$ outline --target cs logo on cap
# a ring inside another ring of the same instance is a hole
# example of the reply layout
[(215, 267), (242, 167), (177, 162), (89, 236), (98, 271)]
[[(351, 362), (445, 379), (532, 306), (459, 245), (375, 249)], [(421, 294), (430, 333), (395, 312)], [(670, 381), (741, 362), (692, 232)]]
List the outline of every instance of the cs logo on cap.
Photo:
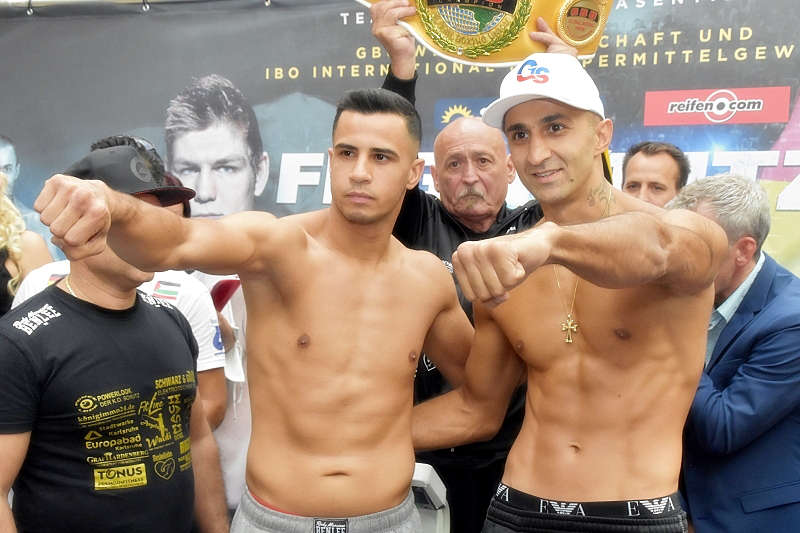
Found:
[(549, 81), (548, 73), (551, 71), (548, 68), (540, 66), (538, 64), (535, 60), (529, 59), (522, 64), (519, 69), (517, 75), (517, 82), (523, 82), (529, 80), (533, 81), (535, 83), (545, 83)]

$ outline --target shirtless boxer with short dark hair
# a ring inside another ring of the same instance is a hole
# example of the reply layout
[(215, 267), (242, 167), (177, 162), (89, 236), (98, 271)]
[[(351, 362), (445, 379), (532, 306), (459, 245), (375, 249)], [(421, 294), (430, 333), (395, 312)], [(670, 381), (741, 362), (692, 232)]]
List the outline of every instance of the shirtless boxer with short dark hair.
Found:
[(504, 476), (487, 516), (485, 532), (593, 531), (684, 532), (687, 521), (676, 496), (680, 468), (682, 428), (702, 370), (707, 326), (713, 302), (713, 279), (727, 246), (723, 230), (706, 219), (686, 211), (665, 211), (615, 190), (604, 178), (601, 155), (609, 146), (613, 127), (604, 112), (596, 86), (575, 58), (562, 54), (535, 54), (505, 76), (498, 99), (484, 112), (484, 121), (506, 132), (512, 159), (523, 183), (541, 203), (545, 219), (534, 228), (524, 233), (462, 244), (452, 258), (463, 293), (475, 302), (475, 336), (464, 383), (457, 390), (414, 408), (414, 444), (421, 448), (439, 448), (490, 437), (499, 426), (508, 398), (521, 379), (528, 381), (524, 424), (508, 456)]
[(390, 235), (406, 191), (419, 181), (424, 163), (419, 157), (419, 118), (410, 103), (388, 91), (375, 89), (351, 92), (340, 104), (330, 154), (332, 203), (329, 209), (278, 219), (265, 212), (244, 212), (213, 220), (184, 219), (130, 200), (98, 183), (57, 176), (50, 179), (34, 205), (71, 256), (88, 255), (103, 249), (106, 241), (125, 259), (149, 270), (192, 267), (213, 273), (238, 273), (242, 282), (250, 325), (247, 336), (248, 372), (253, 421), (247, 468), (248, 488), (233, 523), (232, 531), (314, 531), (316, 526), (341, 528), (346, 522), (348, 532), (414, 532), (420, 528), (409, 487), (415, 463), (411, 438), (412, 382), (421, 350), (436, 357), (441, 368), (458, 384), (471, 339), (471, 326), (460, 307), (450, 274), (431, 253), (408, 250)]

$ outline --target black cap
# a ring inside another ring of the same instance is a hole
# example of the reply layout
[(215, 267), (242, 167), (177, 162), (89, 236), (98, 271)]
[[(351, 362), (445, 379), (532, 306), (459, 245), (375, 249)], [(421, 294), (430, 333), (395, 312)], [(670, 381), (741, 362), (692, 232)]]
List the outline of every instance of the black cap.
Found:
[(115, 190), (133, 195), (152, 194), (156, 196), (163, 207), (188, 201), (195, 196), (195, 191), (188, 188), (169, 185), (162, 170), (141, 154), (136, 146), (120, 145), (95, 149), (82, 159), (72, 164), (61, 173), (83, 179), (99, 179)]

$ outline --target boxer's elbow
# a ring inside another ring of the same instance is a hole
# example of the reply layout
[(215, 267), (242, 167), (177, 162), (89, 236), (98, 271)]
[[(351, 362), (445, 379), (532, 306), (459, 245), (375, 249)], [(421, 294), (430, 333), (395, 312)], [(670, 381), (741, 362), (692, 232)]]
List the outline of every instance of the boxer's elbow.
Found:
[(503, 423), (505, 411), (503, 409), (488, 403), (472, 404), (470, 418), (472, 422), (470, 426), (471, 433), (470, 438), (471, 441), (487, 441), (492, 439), (499, 431)]
[(477, 428), (473, 440), (482, 442), (491, 440), (496, 436), (499, 431), (502, 424), (502, 420), (498, 420), (494, 419), (487, 420)]

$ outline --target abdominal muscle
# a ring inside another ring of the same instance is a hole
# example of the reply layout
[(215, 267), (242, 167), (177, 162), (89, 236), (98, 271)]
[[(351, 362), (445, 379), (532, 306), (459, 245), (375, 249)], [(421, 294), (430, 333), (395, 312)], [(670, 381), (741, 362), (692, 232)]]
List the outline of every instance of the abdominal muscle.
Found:
[(260, 501), (282, 512), (304, 516), (333, 518), (364, 515), (379, 512), (399, 505), (408, 494), (414, 463), (413, 453), (400, 447), (371, 449), (356, 453), (351, 449), (328, 454), (313, 453), (293, 445), (278, 445), (273, 438), (261, 439), (253, 435), (248, 456), (247, 481), (249, 491)]
[(411, 376), (406, 380), (381, 380), (375, 371), (370, 375), (361, 373), (323, 374), (305, 373), (300, 391), (291, 371), (272, 376), (262, 374), (251, 365), (250, 383), (253, 423), (247, 466), (247, 487), (257, 499), (283, 512), (305, 516), (335, 518), (375, 513), (397, 506), (407, 497), (414, 468), (414, 456), (410, 433), (411, 396)]
[[(528, 395), (523, 426), (510, 452), (503, 481), (508, 486), (539, 497), (561, 501), (610, 501), (661, 497), (674, 493), (677, 487), (681, 456), (681, 435), (690, 396), (677, 383), (676, 376), (664, 375), (650, 378), (649, 389), (620, 380), (616, 383), (605, 374), (596, 378), (605, 382), (600, 386), (586, 388), (564, 382), (553, 383), (546, 379), (537, 379), (535, 372), (529, 372)], [(627, 380), (634, 383), (639, 380), (629, 375)]]

